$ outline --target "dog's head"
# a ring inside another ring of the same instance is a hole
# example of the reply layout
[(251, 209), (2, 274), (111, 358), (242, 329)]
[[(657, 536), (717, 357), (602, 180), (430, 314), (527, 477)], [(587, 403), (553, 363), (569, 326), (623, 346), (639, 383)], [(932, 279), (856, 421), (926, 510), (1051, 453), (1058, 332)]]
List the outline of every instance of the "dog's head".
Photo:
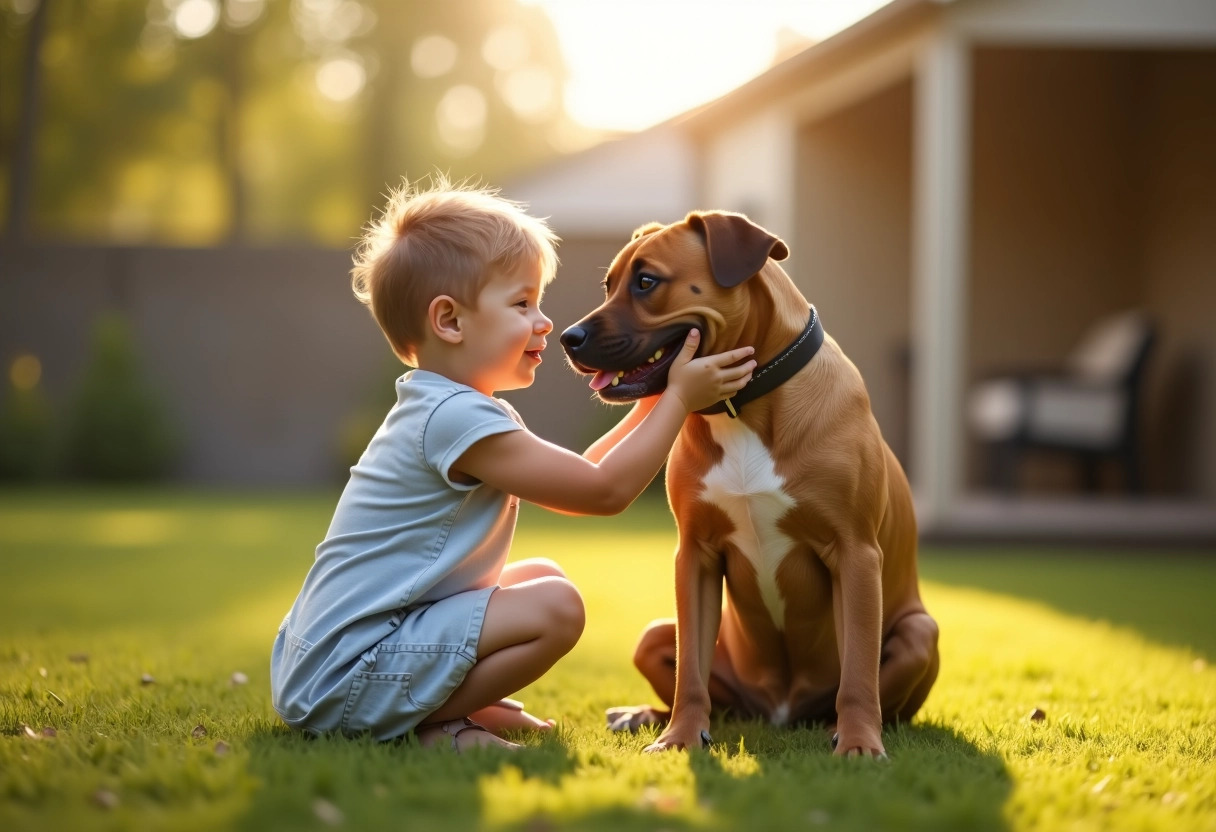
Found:
[(635, 230), (632, 240), (616, 255), (604, 281), (606, 299), (598, 308), (562, 333), (560, 340), (572, 366), (580, 373), (593, 374), (591, 386), (605, 402), (624, 402), (660, 393), (666, 386), (668, 370), (691, 328), (698, 328), (702, 335), (700, 352), (713, 353), (736, 347), (746, 319), (752, 311), (745, 285), (772, 261), (788, 257), (786, 243), (740, 214), (714, 211), (690, 213), (683, 221), (667, 225), (653, 223)]

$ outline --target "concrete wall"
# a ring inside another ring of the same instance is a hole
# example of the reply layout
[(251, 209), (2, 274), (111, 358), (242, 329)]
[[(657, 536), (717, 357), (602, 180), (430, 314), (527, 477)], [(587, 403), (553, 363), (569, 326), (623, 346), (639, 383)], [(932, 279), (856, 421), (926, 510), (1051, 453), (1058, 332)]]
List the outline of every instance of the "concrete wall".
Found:
[[(120, 309), (130, 318), (145, 375), (163, 399), (184, 440), (179, 479), (221, 485), (312, 485), (343, 480), (344, 467), (338, 445), (340, 432), (359, 409), (386, 407), (392, 401), (391, 380), (402, 371), (365, 307), (354, 300), (349, 287), (350, 252), (330, 250), (184, 249), (41, 246), (0, 250), (0, 362), (5, 370), (18, 354), (33, 353), (42, 363), (44, 388), (62, 415), (88, 359), (90, 330), (99, 312)], [(624, 412), (591, 402), (588, 388), (565, 365), (556, 335), (600, 302), (602, 272), (628, 235), (602, 240), (572, 237), (562, 246), (559, 277), (546, 293), (543, 306), (557, 327), (533, 388), (508, 395), (534, 431), (559, 444), (581, 450), (593, 437), (590, 431)]]
[(348, 285), (349, 254), (339, 251), (211, 250), (43, 246), (4, 253), (5, 274), (0, 286), (0, 359), (7, 364), (16, 352), (31, 352), (41, 359), (47, 393), (65, 407), (88, 359), (90, 329), (98, 313), (111, 307), (129, 316), (145, 373), (162, 395), (185, 441), (180, 476), (193, 482), (306, 484), (331, 478), (337, 467), (335, 448), (338, 425), (349, 409), (362, 400), (391, 354), (365, 309), (353, 299)]

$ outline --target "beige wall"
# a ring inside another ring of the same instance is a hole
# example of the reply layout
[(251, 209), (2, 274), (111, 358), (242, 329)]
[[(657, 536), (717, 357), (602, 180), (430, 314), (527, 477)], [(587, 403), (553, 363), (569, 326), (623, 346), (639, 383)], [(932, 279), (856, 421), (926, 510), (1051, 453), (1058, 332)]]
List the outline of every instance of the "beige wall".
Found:
[(1166, 490), (1192, 490), (1216, 501), (1216, 50), (1151, 55), (1136, 91), (1136, 105), (1141, 116), (1142, 207), (1138, 266), (1144, 278), (1146, 307), (1163, 325), (1146, 414), (1152, 432), (1147, 463), (1150, 475)]
[(969, 372), (974, 377), (1002, 367), (1058, 363), (1092, 319), (1141, 301), (1133, 238), (1134, 172), (1126, 163), (1135, 156), (1125, 85), (1120, 81), (1127, 58), (1107, 52), (1054, 50), (978, 49), (974, 55), (974, 94), (970, 281)]
[(871, 398), (872, 408), (889, 444), (907, 466), (908, 379), (902, 359), (908, 346), (910, 321), (911, 81), (907, 79), (847, 109), (803, 127), (798, 136), (796, 226), (790, 242), (793, 250), (791, 276), (822, 314), (825, 327), (863, 373)]
[[(980, 48), (975, 51), (968, 375), (971, 380), (1011, 367), (1057, 366), (1095, 318), (1128, 306), (1144, 306), (1156, 319), (1164, 335), (1149, 367), (1150, 394), (1144, 424), (1149, 490), (1216, 496), (1216, 454), (1211, 437), (1213, 376), (1212, 305), (1216, 298), (1216, 236), (1213, 109), (1216, 93), (1213, 54), (1050, 48)], [(976, 482), (981, 461), (972, 446), (971, 473)]]

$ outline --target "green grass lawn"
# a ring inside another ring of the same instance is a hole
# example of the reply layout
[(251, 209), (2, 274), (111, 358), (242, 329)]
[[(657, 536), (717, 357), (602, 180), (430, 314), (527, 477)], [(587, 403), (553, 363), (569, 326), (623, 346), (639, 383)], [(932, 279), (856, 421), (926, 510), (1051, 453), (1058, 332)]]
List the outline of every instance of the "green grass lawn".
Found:
[(925, 601), (941, 624), (943, 664), (937, 685), (916, 721), (885, 733), (890, 762), (835, 759), (823, 729), (776, 729), (753, 722), (716, 720), (713, 751), (645, 757), (639, 751), (654, 735), (618, 736), (605, 731), (602, 714), (607, 706), (651, 700), (650, 690), (629, 664), (635, 637), (651, 618), (673, 614), (671, 560), (675, 532), (664, 507), (642, 503), (616, 519), (572, 519), (527, 509), (521, 520), (515, 552), (558, 559), (583, 591), (588, 607), (587, 634), (573, 653), (521, 695), (533, 712), (558, 718), (561, 730), (515, 755), (491, 749), (459, 755), (403, 743), (301, 738), (280, 726), (268, 702), (268, 645), (306, 570), (337, 493), (293, 496), (167, 492), (0, 492), (0, 830), (170, 829), (175, 830), (369, 829), (614, 830), (649, 829), (1091, 829), (1216, 830), (1216, 657), (1216, 552), (1182, 555), (1150, 550), (926, 549), (921, 556)]

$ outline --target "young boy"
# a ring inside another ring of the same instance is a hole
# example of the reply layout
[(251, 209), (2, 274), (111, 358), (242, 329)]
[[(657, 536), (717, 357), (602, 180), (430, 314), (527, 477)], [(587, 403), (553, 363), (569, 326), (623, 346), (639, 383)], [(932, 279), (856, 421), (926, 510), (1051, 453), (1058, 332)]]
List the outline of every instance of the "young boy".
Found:
[(541, 293), (556, 271), (555, 237), (545, 224), (494, 192), (455, 187), (440, 179), (431, 190), (400, 189), (362, 240), (351, 276), (355, 295), (368, 306), (399, 359), (415, 368), (396, 381), (398, 400), (356, 464), (300, 593), (273, 642), (271, 670), (273, 706), (287, 724), (307, 732), (369, 733), (384, 741), (414, 730), (422, 744), (518, 746), (499, 737), (506, 730), (551, 728), (506, 697), (537, 679), (574, 646), (584, 627), (581, 595), (554, 562), (536, 558), (506, 565), (520, 498), (568, 514), (613, 514), (623, 511), (658, 473), (688, 413), (708, 406), (745, 386), (755, 365), (749, 348), (693, 360), (700, 336), (693, 330), (671, 369), (666, 392), (640, 403), (580, 457), (527, 431), (515, 410), (493, 393), (530, 386), (553, 324), (539, 309)]

